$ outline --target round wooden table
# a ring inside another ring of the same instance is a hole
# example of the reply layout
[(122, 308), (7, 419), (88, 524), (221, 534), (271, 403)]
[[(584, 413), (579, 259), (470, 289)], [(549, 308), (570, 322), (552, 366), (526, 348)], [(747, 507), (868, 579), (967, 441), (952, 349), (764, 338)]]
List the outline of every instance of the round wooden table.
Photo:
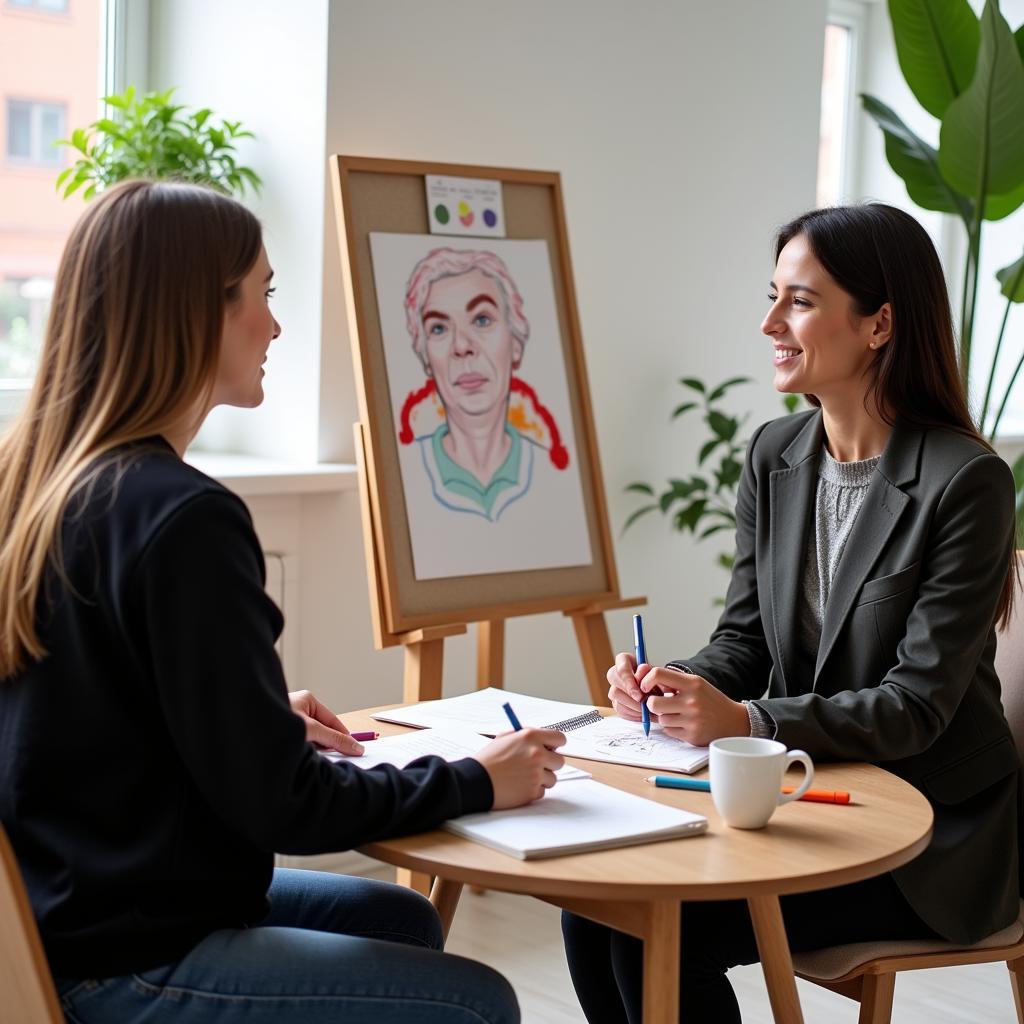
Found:
[[(448, 929), (464, 883), (536, 897), (644, 940), (643, 1024), (676, 1024), (679, 1020), (678, 988), (680, 923), (679, 902), (743, 898), (748, 902), (772, 1009), (777, 1024), (803, 1024), (778, 896), (821, 889), (870, 878), (908, 862), (928, 845), (933, 815), (925, 796), (903, 780), (873, 765), (848, 763), (816, 765), (814, 788), (850, 792), (849, 806), (795, 801), (778, 809), (764, 830), (735, 830), (721, 823), (709, 793), (654, 788), (643, 780), (652, 770), (569, 759), (592, 773), (595, 779), (636, 795), (705, 815), (709, 822), (708, 832), (691, 838), (525, 862), (441, 830), (361, 846), (362, 853), (403, 869), (436, 877), (430, 896)], [(408, 730), (369, 719), (371, 709), (342, 716), (350, 730), (376, 729), (384, 735)]]

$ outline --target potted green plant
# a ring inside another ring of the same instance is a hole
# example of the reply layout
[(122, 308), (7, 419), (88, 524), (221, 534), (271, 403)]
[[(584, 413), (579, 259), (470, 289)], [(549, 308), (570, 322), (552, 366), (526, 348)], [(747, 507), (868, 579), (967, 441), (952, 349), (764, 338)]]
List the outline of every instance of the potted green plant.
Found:
[[(654, 510), (671, 517), (672, 528), (681, 532), (690, 531), (700, 542), (723, 531), (735, 532), (735, 510), (736, 493), (748, 439), (739, 436), (747, 416), (740, 418), (728, 413), (720, 402), (733, 387), (752, 382), (748, 377), (733, 377), (712, 388), (696, 377), (685, 377), (678, 381), (691, 394), (670, 414), (673, 421), (695, 410), (701, 411), (708, 434), (698, 454), (698, 471), (686, 477), (671, 478), (658, 494), (650, 483), (636, 482), (626, 486), (626, 491), (655, 499), (632, 511), (623, 527), (623, 532), (640, 518)], [(717, 564), (731, 572), (735, 552), (719, 552)], [(788, 413), (795, 411), (801, 399), (796, 395), (785, 395), (782, 400)], [(713, 603), (723, 603), (721, 597)]]
[(104, 102), (114, 110), (114, 116), (101, 118), (58, 143), (72, 148), (80, 156), (57, 177), (56, 188), (67, 198), (80, 189), (86, 199), (115, 182), (132, 177), (172, 178), (211, 186), (241, 196), (248, 188), (258, 192), (263, 183), (254, 170), (236, 162), (236, 141), (254, 136), (238, 122), (223, 120), (218, 123), (209, 107), (193, 111), (172, 102), (174, 89), (138, 95), (131, 86), (123, 94), (104, 97)]
[[(916, 135), (891, 108), (872, 96), (862, 95), (863, 107), (883, 132), (887, 162), (905, 183), (909, 197), (920, 207), (953, 215), (963, 222), (967, 240), (960, 315), (959, 360), (963, 381), (968, 384), (979, 286), (979, 257), (984, 222), (1003, 219), (1024, 204), (1024, 25), (1013, 32), (1002, 15), (997, 0), (986, 0), (980, 19), (966, 0), (887, 0), (901, 73), (921, 106), (940, 122), (937, 149)], [(1019, 346), (1010, 380), (997, 404), (993, 390), (1012, 304), (1024, 302), (1024, 256), (996, 273), (1005, 306), (978, 418), (978, 427), (993, 440), (1024, 362), (1024, 345)], [(1024, 459), (1022, 455), (1013, 466), (1018, 492), (1018, 527), (1024, 526)]]

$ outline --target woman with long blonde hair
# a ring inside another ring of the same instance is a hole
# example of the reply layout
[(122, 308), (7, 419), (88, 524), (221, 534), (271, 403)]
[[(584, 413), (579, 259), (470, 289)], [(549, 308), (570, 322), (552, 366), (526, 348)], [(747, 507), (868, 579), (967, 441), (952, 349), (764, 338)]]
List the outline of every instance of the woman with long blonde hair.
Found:
[(272, 273), (257, 220), (240, 204), (211, 190), (182, 184), (134, 181), (112, 187), (90, 205), (70, 235), (58, 275), (41, 365), (26, 407), (0, 442), (0, 819), (18, 858), (65, 1012), (81, 1024), (173, 1019), (198, 1024), (241, 1021), (508, 1022), (519, 1020), (515, 997), (503, 978), (481, 965), (443, 953), (439, 919), (425, 899), (395, 886), (314, 872), (273, 870), (273, 852), (305, 854), (345, 849), (373, 839), (435, 827), (448, 816), (529, 802), (553, 783), (561, 734), (531, 729), (498, 739), (465, 761), (423, 758), (402, 772), (387, 765), (367, 770), (321, 758), (313, 744), (353, 755), (362, 751), (340, 721), (308, 692), (288, 694), (274, 646), (284, 620), (264, 591), (264, 563), (248, 511), (237, 497), (184, 462), (181, 456), (211, 407), (259, 405), (267, 350), (281, 331), (268, 306)]

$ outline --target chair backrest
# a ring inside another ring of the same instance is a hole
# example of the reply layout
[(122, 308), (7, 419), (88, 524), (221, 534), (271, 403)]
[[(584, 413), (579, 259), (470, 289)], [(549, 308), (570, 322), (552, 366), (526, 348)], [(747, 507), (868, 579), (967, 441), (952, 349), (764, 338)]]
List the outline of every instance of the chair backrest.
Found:
[(0, 1015), (4, 1020), (26, 1024), (63, 1024), (64, 1020), (30, 904), (13, 851), (5, 832), (0, 825)]
[[(1009, 622), (998, 632), (995, 668), (1000, 681), (1003, 707), (1019, 754), (1024, 758), (1024, 587), (1019, 586), (1016, 592), (1013, 611)], [(1018, 552), (1018, 562), (1024, 583), (1024, 552)]]

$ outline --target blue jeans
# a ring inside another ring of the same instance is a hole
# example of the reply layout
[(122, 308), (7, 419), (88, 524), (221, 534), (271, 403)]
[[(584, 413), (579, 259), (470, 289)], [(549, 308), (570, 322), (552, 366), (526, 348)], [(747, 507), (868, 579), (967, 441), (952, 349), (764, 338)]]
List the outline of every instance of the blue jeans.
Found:
[(516, 997), (509, 983), (493, 970), (468, 959), (444, 953), (440, 921), (430, 902), (413, 891), (383, 882), (302, 870), (276, 869), (269, 893), (271, 911), (257, 927), (214, 932), (201, 941), (181, 961), (137, 974), (100, 979), (56, 979), (66, 1019), (73, 1024), (281, 1024), (518, 1024), (520, 1017)]

